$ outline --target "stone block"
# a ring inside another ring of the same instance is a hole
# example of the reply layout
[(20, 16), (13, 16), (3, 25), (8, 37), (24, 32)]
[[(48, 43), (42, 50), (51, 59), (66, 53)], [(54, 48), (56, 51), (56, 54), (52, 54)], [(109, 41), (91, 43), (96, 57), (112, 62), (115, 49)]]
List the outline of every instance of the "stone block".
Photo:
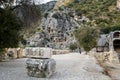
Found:
[(56, 63), (54, 59), (34, 59), (30, 58), (26, 60), (26, 62), (27, 72), (28, 76), (42, 78), (44, 78), (52, 76), (53, 73), (55, 73), (56, 65)]
[(31, 57), (34, 58), (51, 58), (52, 56), (52, 48), (48, 48), (36, 47), (26, 47), (25, 49), (26, 57), (31, 58)]
[(8, 57), (15, 58), (21, 58), (25, 57), (24, 49), (20, 48), (9, 48), (7, 51), (7, 53)]

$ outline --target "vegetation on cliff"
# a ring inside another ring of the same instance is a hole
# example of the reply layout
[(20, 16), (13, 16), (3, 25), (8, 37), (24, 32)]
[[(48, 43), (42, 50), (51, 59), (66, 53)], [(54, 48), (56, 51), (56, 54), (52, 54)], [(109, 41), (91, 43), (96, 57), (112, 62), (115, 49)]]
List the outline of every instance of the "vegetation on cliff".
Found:
[[(98, 29), (103, 29), (101, 30), (105, 32), (102, 33), (109, 33), (110, 30), (111, 32), (111, 28), (115, 28), (113, 30), (119, 29), (120, 31), (120, 11), (116, 9), (116, 6), (117, 0), (75, 0), (67, 5), (69, 6), (69, 7), (75, 10), (79, 13), (83, 15), (84, 16), (85, 16), (90, 20), (87, 24), (91, 25), (89, 26), (94, 26), (100, 28)], [(108, 31), (105, 31), (106, 30)]]
[[(88, 51), (94, 47), (95, 47), (96, 43), (97, 39), (96, 41), (98, 34), (97, 36), (98, 32), (107, 34), (108, 33), (111, 31), (118, 30), (120, 30), (120, 9), (119, 11), (116, 7), (117, 0), (74, 0), (70, 2), (67, 5), (67, 7), (71, 8), (71, 9), (76, 11), (77, 13), (82, 15), (83, 16), (84, 16), (89, 20), (82, 23), (81, 28), (76, 31), (75, 32), (75, 36), (78, 42), (80, 47), (82, 47), (87, 51)], [(96, 31), (92, 29), (97, 29)], [(86, 26), (88, 27), (85, 27)]]

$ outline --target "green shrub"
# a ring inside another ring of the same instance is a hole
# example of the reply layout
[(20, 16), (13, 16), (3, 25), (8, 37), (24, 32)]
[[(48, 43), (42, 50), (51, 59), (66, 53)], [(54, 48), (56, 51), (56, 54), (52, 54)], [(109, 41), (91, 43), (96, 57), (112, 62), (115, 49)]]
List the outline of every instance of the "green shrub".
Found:
[(72, 51), (77, 49), (77, 45), (75, 43), (71, 43), (69, 47), (70, 51), (71, 49)]
[(78, 42), (79, 47), (85, 48), (83, 49), (88, 52), (90, 50), (96, 46), (98, 35), (98, 33), (96, 29), (84, 26), (85, 27), (78, 28), (80, 29), (75, 30), (74, 34)]
[(70, 8), (74, 6), (72, 3), (70, 3), (66, 6)]
[(11, 48), (9, 47), (13, 48), (18, 47), (19, 43), (19, 42), (21, 39), (20, 32), (22, 25), (20, 24), (22, 24), (20, 20), (17, 18), (16, 17), (11, 10), (2, 10), (2, 12), (0, 12), (0, 46), (1, 50), (3, 48)]
[(111, 32), (112, 31), (120, 30), (120, 25), (118, 25), (111, 27), (107, 27), (100, 29), (101, 33), (103, 34), (107, 34)]
[(65, 10), (61, 7), (57, 8), (61, 11)]

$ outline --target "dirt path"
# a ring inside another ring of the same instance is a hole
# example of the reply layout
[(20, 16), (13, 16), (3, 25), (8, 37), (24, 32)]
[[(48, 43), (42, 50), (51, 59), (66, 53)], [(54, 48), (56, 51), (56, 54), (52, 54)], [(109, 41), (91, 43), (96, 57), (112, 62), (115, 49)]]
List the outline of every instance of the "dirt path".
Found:
[(104, 64), (106, 65), (106, 70), (107, 68), (108, 73), (111, 77), (112, 80), (120, 80), (120, 64), (115, 64), (106, 62), (108, 63)]
[(12, 61), (6, 62), (1, 62), (0, 65), (0, 80), (112, 80), (109, 77), (103, 74), (102, 75), (103, 70), (97, 63), (95, 59), (94, 58), (87, 55), (81, 55), (78, 53), (73, 53), (69, 54), (59, 55), (54, 55), (53, 57), (56, 61), (57, 65), (55, 66), (57, 67), (56, 72), (52, 77), (48, 79), (46, 78), (36, 78), (27, 76), (25, 66), (25, 60), (27, 59), (10, 60)]

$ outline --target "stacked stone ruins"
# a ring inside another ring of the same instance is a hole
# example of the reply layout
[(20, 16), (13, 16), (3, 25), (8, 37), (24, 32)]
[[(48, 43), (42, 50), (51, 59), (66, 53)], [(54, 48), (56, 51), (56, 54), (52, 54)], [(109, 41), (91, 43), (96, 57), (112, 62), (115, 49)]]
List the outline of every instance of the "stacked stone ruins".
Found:
[(110, 34), (105, 34), (101, 35), (101, 36), (98, 41), (98, 44), (96, 50), (98, 53), (100, 53), (100, 54), (96, 54), (96, 57), (101, 59), (98, 60), (103, 59), (105, 61), (109, 61), (113, 63), (120, 63), (120, 31), (115, 31), (113, 32), (108, 33)]
[(27, 72), (28, 76), (35, 77), (43, 78), (52, 76), (53, 74), (54, 72), (55, 74), (56, 63), (54, 59), (51, 59), (52, 53), (52, 49), (51, 48), (47, 48), (33, 47), (35, 48), (31, 47), (28, 47), (24, 50), (26, 51), (26, 55), (28, 58), (26, 61)]

